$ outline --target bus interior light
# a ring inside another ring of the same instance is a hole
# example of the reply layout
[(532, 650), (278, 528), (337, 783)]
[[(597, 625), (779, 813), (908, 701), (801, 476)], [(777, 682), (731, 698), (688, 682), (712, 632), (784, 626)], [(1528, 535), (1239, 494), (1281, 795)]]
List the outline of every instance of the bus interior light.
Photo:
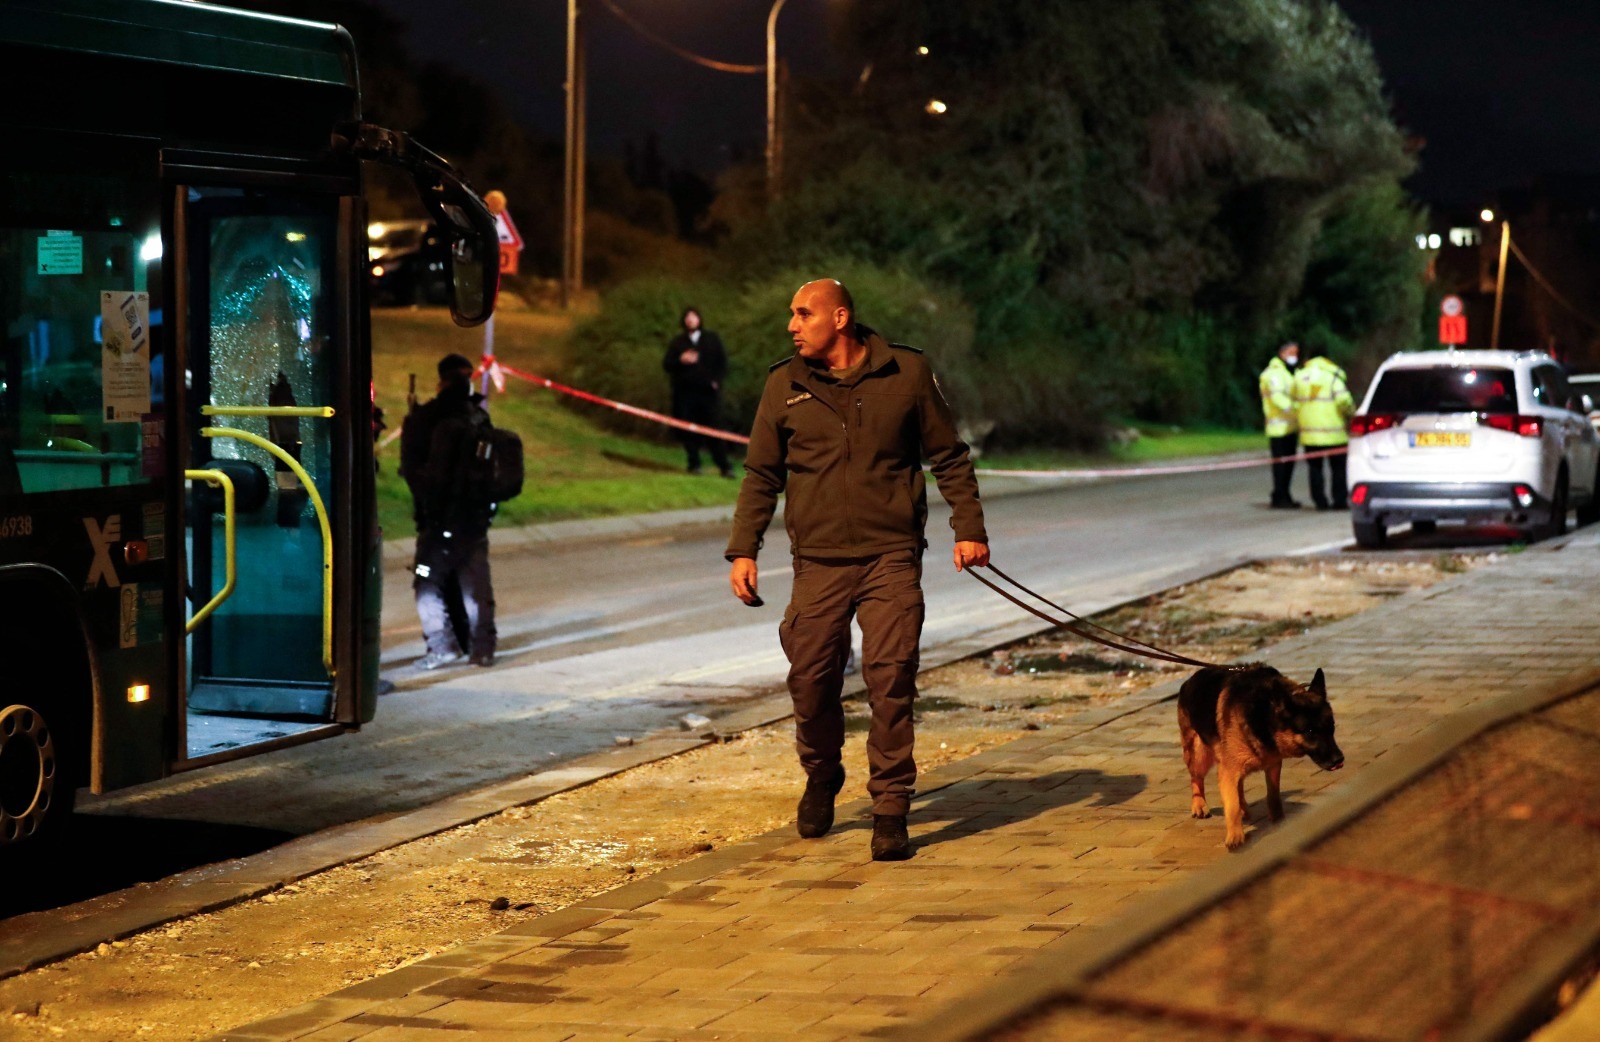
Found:
[(127, 701), (130, 703), (140, 703), (149, 701), (151, 693), (150, 689), (150, 685), (141, 683), (130, 685), (127, 690)]

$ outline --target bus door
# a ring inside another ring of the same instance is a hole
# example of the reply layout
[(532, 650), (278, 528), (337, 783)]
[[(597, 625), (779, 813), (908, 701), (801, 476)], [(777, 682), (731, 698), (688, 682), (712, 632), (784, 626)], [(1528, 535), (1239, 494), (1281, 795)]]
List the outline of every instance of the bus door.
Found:
[(178, 273), (187, 325), (182, 438), (189, 488), (184, 502), (188, 560), (187, 712), (183, 716), (183, 745), (188, 761), (224, 756), (253, 744), (304, 740), (308, 732), (351, 721), (351, 678), (339, 676), (349, 652), (353, 552), (348, 523), (352, 499), (352, 347), (360, 327), (354, 322), (348, 238), (357, 213), (350, 197), (271, 186), (177, 186), (175, 232), (185, 254)]

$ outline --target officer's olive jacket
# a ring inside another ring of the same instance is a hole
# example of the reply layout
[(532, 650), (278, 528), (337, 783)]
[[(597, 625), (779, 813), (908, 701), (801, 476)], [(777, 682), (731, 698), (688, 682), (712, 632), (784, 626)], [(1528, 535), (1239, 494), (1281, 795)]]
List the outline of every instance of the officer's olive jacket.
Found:
[(842, 384), (825, 370), (794, 356), (772, 366), (757, 410), (726, 558), (756, 557), (781, 492), (785, 494), (784, 522), (795, 554), (823, 558), (863, 557), (922, 545), (927, 511), (922, 459), (926, 458), (951, 509), (955, 540), (987, 542), (977, 481), (967, 446), (959, 437), (952, 412), (920, 351), (889, 343), (868, 328), (857, 327), (869, 350), (863, 369), (850, 383)]

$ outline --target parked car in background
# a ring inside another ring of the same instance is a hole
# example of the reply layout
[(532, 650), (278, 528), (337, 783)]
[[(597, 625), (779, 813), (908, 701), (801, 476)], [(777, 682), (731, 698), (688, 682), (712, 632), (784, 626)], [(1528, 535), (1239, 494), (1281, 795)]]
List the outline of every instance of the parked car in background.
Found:
[(1583, 374), (1581, 375), (1569, 375), (1569, 381), (1574, 391), (1586, 398), (1586, 410), (1591, 424), (1600, 433), (1600, 374)]
[(373, 291), (373, 302), (385, 305), (448, 304), (450, 291), (448, 276), (450, 270), (449, 243), (433, 222), (425, 220), (376, 221), (368, 225), (369, 284)]
[(1405, 522), (1426, 533), (1441, 521), (1508, 523), (1526, 528), (1533, 539), (1565, 532), (1569, 508), (1576, 507), (1580, 525), (1600, 520), (1600, 436), (1587, 417), (1588, 405), (1550, 355), (1540, 352), (1482, 351), (1431, 351), (1391, 355), (1380, 367), (1351, 426), (1348, 471), (1354, 537), (1363, 548), (1384, 545), (1388, 529)]

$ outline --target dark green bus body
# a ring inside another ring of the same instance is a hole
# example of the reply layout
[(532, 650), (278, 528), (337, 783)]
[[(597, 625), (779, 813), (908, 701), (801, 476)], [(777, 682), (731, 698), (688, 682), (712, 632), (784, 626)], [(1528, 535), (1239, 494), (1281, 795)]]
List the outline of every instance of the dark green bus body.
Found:
[[(365, 226), (359, 159), (334, 143), (337, 129), (361, 119), (354, 45), (344, 29), (171, 0), (4, 0), (0, 60), (16, 85), (0, 116), (0, 329), (0, 711), (28, 707), (50, 718), (64, 777), (102, 792), (245, 754), (352, 730), (373, 717), (377, 682), (380, 539), (375, 520)], [(236, 587), (185, 637), (188, 622), (225, 587), (228, 518), (238, 542)], [(185, 470), (225, 472), (237, 486), (232, 515), (208, 478), (185, 479)], [(0, 844), (10, 819), (26, 817), (0, 791)], [(329, 527), (326, 540), (314, 501), (320, 494)], [(148, 403), (136, 383), (147, 365)]]

